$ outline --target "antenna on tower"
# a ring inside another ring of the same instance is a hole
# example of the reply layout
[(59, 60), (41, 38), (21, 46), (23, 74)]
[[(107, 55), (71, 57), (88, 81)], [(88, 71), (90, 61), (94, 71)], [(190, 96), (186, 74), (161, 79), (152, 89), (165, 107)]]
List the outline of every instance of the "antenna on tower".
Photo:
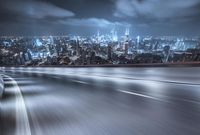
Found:
[(100, 35), (100, 31), (98, 29), (97, 34), (98, 38)]
[(100, 33), (98, 29), (97, 34), (97, 43), (101, 42), (100, 41)]
[(130, 32), (129, 28), (126, 28), (125, 35), (128, 36), (129, 36)]

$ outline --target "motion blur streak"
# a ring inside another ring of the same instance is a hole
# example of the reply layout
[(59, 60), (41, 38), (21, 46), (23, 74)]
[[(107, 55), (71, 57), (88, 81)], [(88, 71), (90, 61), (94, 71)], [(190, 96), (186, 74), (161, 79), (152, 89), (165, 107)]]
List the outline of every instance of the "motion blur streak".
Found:
[[(24, 135), (26, 130), (26, 135), (103, 135), (190, 135), (200, 135), (200, 129), (200, 68), (195, 67), (153, 68), (16, 68), (1, 68), (2, 72), (0, 74), (4, 74), (5, 90), (1, 103), (1, 118), (0, 123), (1, 127), (1, 135), (11, 135), (15, 134), (19, 127), (23, 127), (22, 131), (25, 131), (20, 135)], [(20, 109), (18, 113), (16, 111)]]
[(4, 76), (9, 79), (11, 84), (13, 85), (13, 92), (15, 93), (16, 97), (16, 107), (15, 105), (16, 111), (16, 133), (14, 134), (19, 135), (31, 135), (31, 133), (29, 123), (28, 117), (24, 101), (23, 97), (19, 88), (16, 81), (10, 77), (8, 76)]

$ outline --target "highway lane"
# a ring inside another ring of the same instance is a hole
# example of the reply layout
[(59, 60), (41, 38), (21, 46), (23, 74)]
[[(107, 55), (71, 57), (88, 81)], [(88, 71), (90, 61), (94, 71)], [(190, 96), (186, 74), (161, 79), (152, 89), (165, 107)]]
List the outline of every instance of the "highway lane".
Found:
[[(170, 82), (167, 74), (162, 73), (160, 80), (156, 80), (151, 77), (146, 79), (137, 78), (131, 79), (124, 74), (123, 77), (115, 76), (109, 77), (109, 74), (77, 75), (45, 74), (47, 75), (36, 76), (33, 74), (5, 73), (4, 79), (5, 81), (5, 92), (1, 104), (1, 131), (4, 135), (16, 135), (21, 133), (21, 135), (54, 135), (58, 134), (65, 135), (131, 135), (161, 135), (200, 135), (200, 86), (198, 83), (199, 75), (192, 72), (179, 75), (186, 77), (181, 80), (176, 78), (176, 81)], [(139, 74), (145, 74), (141, 72), (136, 71)], [(177, 72), (181, 70), (177, 68)], [(155, 70), (159, 73), (159, 70)]]

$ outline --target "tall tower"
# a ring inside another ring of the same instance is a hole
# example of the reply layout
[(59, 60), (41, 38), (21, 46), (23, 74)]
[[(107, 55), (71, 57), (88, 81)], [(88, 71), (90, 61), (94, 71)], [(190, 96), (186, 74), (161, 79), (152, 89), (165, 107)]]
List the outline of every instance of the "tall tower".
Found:
[(98, 29), (97, 34), (97, 42), (99, 45), (100, 41), (100, 33)]
[(79, 56), (80, 54), (80, 48), (79, 39), (77, 37), (76, 42), (76, 55)]
[(126, 28), (125, 35), (125, 40), (124, 44), (125, 54), (126, 56), (128, 54), (129, 42), (129, 35), (130, 33), (129, 28)]
[(54, 40), (53, 36), (50, 36), (50, 41), (52, 45), (54, 44)]
[(139, 48), (140, 42), (140, 36), (137, 36), (137, 40), (136, 38), (137, 42), (137, 50)]
[(130, 32), (129, 28), (126, 28), (125, 35), (127, 37), (129, 37)]
[(108, 50), (107, 55), (108, 60), (112, 60), (112, 45), (110, 43), (108, 46), (108, 49), (107, 52)]
[(112, 41), (115, 42), (119, 41), (118, 40), (117, 31), (114, 29), (112, 29), (111, 32)]

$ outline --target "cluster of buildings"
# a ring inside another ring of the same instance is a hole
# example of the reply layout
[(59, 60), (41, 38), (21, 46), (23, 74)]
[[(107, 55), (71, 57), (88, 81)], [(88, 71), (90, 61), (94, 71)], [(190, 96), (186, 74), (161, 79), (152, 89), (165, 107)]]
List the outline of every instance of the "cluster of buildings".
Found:
[(112, 30), (109, 34), (101, 34), (98, 32), (94, 35), (89, 37), (75, 36), (70, 35), (68, 36), (51, 36), (29, 37), (9, 37), (5, 36), (0, 38), (0, 65), (7, 66), (21, 66), (19, 65), (28, 66), (55, 65), (88, 65), (111, 64), (127, 64), (150, 63), (166, 63), (183, 62), (187, 62), (200, 61), (200, 38), (195, 38), (161, 37), (153, 37), (149, 36), (143, 37), (137, 36), (132, 38), (129, 33), (129, 29), (127, 28), (124, 35), (119, 36), (116, 30)]

